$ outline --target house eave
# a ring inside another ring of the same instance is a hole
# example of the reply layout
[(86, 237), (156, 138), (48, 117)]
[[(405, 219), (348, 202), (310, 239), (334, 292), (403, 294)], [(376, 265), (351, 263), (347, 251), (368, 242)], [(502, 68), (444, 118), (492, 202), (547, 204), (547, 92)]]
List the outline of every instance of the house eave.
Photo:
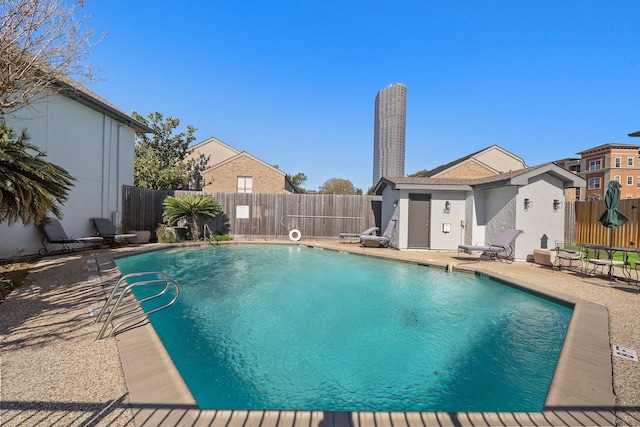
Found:
[(112, 118), (122, 124), (133, 128), (136, 133), (156, 133), (153, 129), (141, 122), (140, 122), (106, 102), (101, 100), (98, 96), (94, 96), (85, 88), (81, 90), (67, 83), (61, 82), (58, 84), (64, 88), (63, 94), (73, 100), (93, 110)]
[(470, 185), (450, 184), (396, 184), (394, 189), (401, 190), (428, 191), (468, 191), (472, 190), (472, 187)]

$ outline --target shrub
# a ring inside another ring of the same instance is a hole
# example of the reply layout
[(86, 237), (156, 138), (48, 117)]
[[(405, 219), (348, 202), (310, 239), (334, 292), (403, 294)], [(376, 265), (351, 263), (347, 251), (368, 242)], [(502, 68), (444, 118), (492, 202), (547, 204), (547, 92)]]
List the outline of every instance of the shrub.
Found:
[(22, 263), (12, 263), (0, 267), (0, 301), (4, 300), (9, 293), (26, 282), (27, 277), (29, 270), (29, 266)]
[(157, 241), (160, 243), (176, 243), (180, 241), (180, 240), (174, 228), (163, 224), (160, 224), (156, 231)]
[(232, 241), (233, 239), (233, 238), (227, 235), (223, 235), (219, 234), (219, 235), (214, 236), (214, 239), (219, 242), (224, 241)]
[(162, 219), (173, 225), (181, 220), (185, 221), (191, 233), (193, 240), (200, 240), (201, 219), (207, 217), (215, 219), (221, 211), (220, 206), (215, 198), (209, 195), (195, 194), (186, 194), (178, 196), (170, 196), (166, 197), (163, 203), (164, 210)]

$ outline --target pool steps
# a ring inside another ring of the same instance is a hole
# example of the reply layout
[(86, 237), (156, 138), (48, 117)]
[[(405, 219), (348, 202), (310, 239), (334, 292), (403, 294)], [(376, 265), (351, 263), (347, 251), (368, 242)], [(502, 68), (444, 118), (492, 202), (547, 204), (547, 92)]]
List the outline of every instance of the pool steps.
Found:
[[(102, 340), (116, 315), (123, 319), (112, 328), (107, 337), (113, 337), (116, 331), (126, 324), (155, 312), (165, 309), (174, 304), (180, 293), (180, 289), (178, 283), (163, 272), (157, 271), (152, 272), (141, 272), (128, 274), (120, 278), (114, 287), (102, 308), (98, 310), (92, 310), (92, 314), (96, 315), (96, 323), (100, 322), (107, 315), (102, 327), (97, 336), (95, 341)], [(133, 288), (161, 284), (164, 283), (163, 289), (151, 296), (138, 300), (134, 299), (130, 301), (124, 302), (125, 298), (132, 293)], [(169, 302), (163, 305), (146, 312), (141, 309), (141, 303), (160, 297), (166, 293), (172, 286), (175, 290), (175, 295)], [(143, 276), (150, 279), (128, 284), (126, 280), (130, 278)], [(131, 306), (131, 310), (124, 312), (120, 310)], [(118, 294), (116, 302), (111, 306), (111, 303)], [(122, 288), (122, 292), (118, 293)]]

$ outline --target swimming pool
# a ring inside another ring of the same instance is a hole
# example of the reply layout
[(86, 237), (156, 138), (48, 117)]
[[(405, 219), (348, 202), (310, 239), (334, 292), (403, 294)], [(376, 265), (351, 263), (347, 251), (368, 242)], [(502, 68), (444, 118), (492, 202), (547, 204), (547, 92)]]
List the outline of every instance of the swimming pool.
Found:
[(538, 411), (542, 408), (571, 314), (571, 309), (480, 277), (408, 264), (295, 246), (234, 245), (215, 249), (207, 248), (172, 249), (116, 260), (122, 272), (163, 269), (183, 285), (179, 304), (149, 318), (201, 408), (361, 411)]

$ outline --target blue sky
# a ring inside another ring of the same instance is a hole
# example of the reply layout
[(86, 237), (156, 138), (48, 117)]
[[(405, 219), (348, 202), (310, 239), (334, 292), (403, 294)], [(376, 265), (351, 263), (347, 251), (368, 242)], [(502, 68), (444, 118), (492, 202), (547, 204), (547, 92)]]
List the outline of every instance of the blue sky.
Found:
[(407, 86), (406, 174), (433, 168), (496, 143), (524, 159), (529, 166), (576, 155), (579, 151), (606, 143), (640, 143), (626, 134), (640, 129), (640, 1), (547, 1), (543, 0), (465, 1), (292, 0), (162, 1), (86, 0), (83, 12), (92, 15), (89, 24), (94, 31), (108, 34), (89, 59), (102, 70), (102, 81), (88, 87), (127, 113), (134, 110), (144, 115), (154, 110), (196, 127), (197, 142), (213, 136), (293, 175), (302, 171), (309, 178), (303, 187), (315, 190), (330, 178), (346, 178), (365, 192), (372, 184), (373, 130), (374, 99), (379, 90), (399, 81)]

